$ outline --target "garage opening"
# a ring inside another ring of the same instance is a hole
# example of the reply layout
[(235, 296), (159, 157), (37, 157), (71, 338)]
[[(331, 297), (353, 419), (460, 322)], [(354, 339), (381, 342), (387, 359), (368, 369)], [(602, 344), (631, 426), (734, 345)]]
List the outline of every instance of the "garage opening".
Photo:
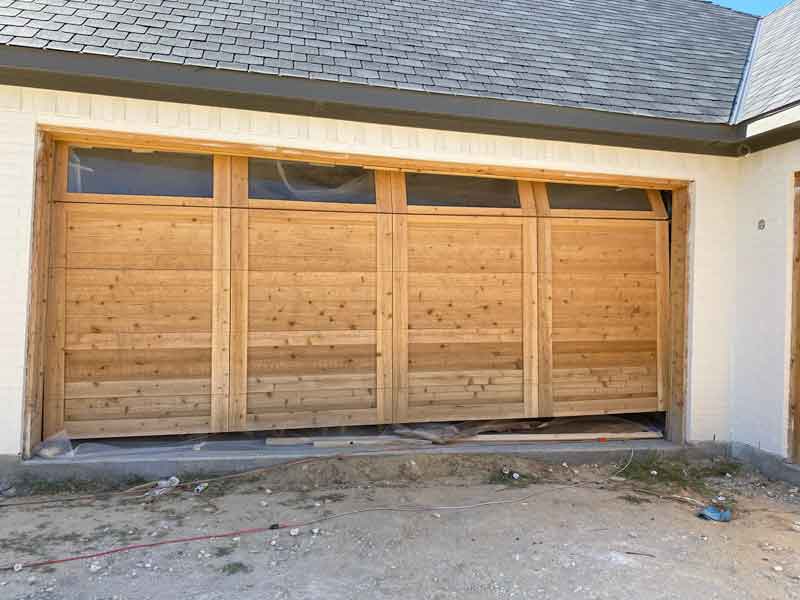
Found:
[(411, 423), (517, 419), (635, 413), (664, 413), (671, 405), (670, 222), (662, 194), (652, 188), (523, 180), (510, 177), (409, 170), (190, 151), (149, 150), (60, 142), (55, 145), (50, 192), (46, 311), (43, 341), (42, 437), (64, 431), (73, 439)]

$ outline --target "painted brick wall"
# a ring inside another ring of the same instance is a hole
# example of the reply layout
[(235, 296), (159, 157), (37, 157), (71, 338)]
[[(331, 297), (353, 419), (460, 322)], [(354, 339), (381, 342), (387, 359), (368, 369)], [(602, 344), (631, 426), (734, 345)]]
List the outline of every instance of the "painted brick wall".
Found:
[[(794, 184), (794, 173), (800, 171), (800, 140), (740, 159), (740, 185), (737, 208), (737, 262), (735, 333), (732, 361), (733, 376), (731, 380), (731, 436), (735, 439), (783, 456), (787, 454), (789, 368)], [(759, 229), (758, 224), (763, 218), (765, 229)]]
[(0, 86), (0, 217), (0, 248), (4, 249), (5, 266), (0, 272), (0, 312), (0, 454), (15, 454), (20, 450), (25, 319), (29, 260), (35, 126), (40, 123), (242, 142), (255, 144), (436, 160), (688, 179), (695, 180), (696, 193), (692, 225), (692, 293), (690, 302), (689, 437), (694, 440), (727, 439), (730, 430), (729, 401), (736, 287), (736, 198), (739, 169), (735, 159), (429, 130), (135, 100), (4, 86)]

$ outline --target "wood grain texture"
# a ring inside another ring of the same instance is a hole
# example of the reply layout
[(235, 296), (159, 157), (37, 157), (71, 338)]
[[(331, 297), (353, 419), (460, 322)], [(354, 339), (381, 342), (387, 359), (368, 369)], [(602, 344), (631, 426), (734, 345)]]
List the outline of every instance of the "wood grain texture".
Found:
[[(66, 193), (67, 145), (57, 143), (52, 155), (54, 198), (59, 200), (46, 215), (52, 225), (47, 282), (44, 400), (44, 430), (54, 432), (65, 427), (74, 437), (139, 435), (463, 419), (490, 419), (663, 410), (676, 412), (680, 358), (686, 347), (677, 304), (686, 299), (686, 286), (669, 287), (687, 263), (680, 246), (669, 247), (670, 235), (659, 193), (648, 191), (653, 210), (630, 220), (601, 211), (551, 211), (544, 180), (589, 183), (582, 174), (517, 174), (520, 209), (407, 206), (404, 171), (508, 177), (511, 171), (497, 167), (448, 167), (446, 163), (375, 161), (376, 205), (314, 203), (248, 199), (248, 158), (217, 153), (214, 158), (214, 197), (210, 199)], [(275, 151), (275, 157), (352, 165), (353, 156)], [(688, 214), (676, 217), (671, 236), (686, 234)], [(633, 183), (634, 179), (600, 177), (590, 183)], [(673, 210), (679, 210), (683, 191), (676, 190)], [(154, 138), (143, 142), (158, 150), (163, 140)], [(655, 180), (642, 180), (642, 186), (656, 188)], [(676, 181), (657, 185), (678, 189)], [(35, 419), (35, 400), (27, 412)]]
[(231, 203), (231, 157), (218, 155), (214, 157), (214, 199), (212, 239), (212, 248), (213, 260), (212, 264), (211, 349), (211, 429), (214, 433), (227, 431), (229, 427), (231, 339), (231, 211), (229, 207)]
[(671, 232), (670, 279), (669, 289), (671, 330), (670, 349), (670, 398), (667, 409), (667, 436), (669, 440), (678, 443), (684, 442), (686, 428), (685, 423), (686, 416), (685, 405), (687, 382), (688, 346), (687, 342), (688, 330), (689, 273), (689, 237), (691, 218), (692, 188), (684, 187), (673, 191)]
[[(542, 417), (550, 417), (554, 415), (552, 387), (553, 354), (552, 331), (553, 305), (552, 256), (551, 221), (540, 218), (537, 225), (538, 253), (538, 357), (538, 414)], [(539, 197), (537, 191), (537, 203)]]
[(531, 344), (536, 331), (523, 321), (536, 304), (531, 298), (533, 273), (526, 272), (536, 261), (536, 238), (527, 221), (518, 217), (463, 216), (409, 214), (406, 218), (407, 241), (396, 240), (396, 252), (407, 254), (400, 267), (408, 270), (402, 275), (407, 297), (404, 306), (407, 310), (404, 347), (398, 349), (407, 372), (396, 391), (404, 397), (398, 420), (417, 421), (436, 419), (447, 413), (453, 419), (474, 419), (490, 413), (521, 415), (534, 412), (535, 394), (529, 383), (532, 366)]
[(232, 157), (231, 162), (231, 212), (231, 282), (230, 305), (231, 316), (230, 335), (230, 381), (228, 426), (230, 430), (240, 430), (245, 428), (247, 420), (248, 352), (249, 294), (249, 239), (248, 180), (248, 160), (243, 157)]
[(632, 176), (608, 173), (568, 171), (527, 167), (495, 165), (467, 164), (448, 161), (437, 161), (370, 155), (346, 152), (335, 152), (285, 147), (267, 147), (258, 144), (191, 139), (175, 136), (144, 134), (108, 130), (100, 131), (86, 128), (52, 124), (41, 124), (40, 129), (53, 135), (54, 139), (82, 144), (91, 143), (98, 146), (127, 148), (134, 147), (153, 150), (216, 153), (288, 160), (296, 160), (316, 163), (360, 166), (366, 168), (453, 175), (466, 175), (547, 182), (578, 183), (671, 190), (685, 186), (690, 182), (681, 179)]
[(657, 224), (656, 239), (657, 264), (656, 281), (656, 289), (658, 361), (657, 368), (658, 398), (658, 410), (665, 411), (669, 403), (671, 395), (670, 388), (670, 345), (671, 341), (670, 320), (670, 312), (671, 306), (669, 292), (669, 223), (661, 221)]
[(793, 230), (792, 298), (791, 342), (790, 355), (790, 408), (788, 437), (792, 461), (796, 463), (800, 462), (800, 320), (800, 172), (794, 177)]
[(392, 269), (393, 257), (393, 220), (391, 215), (380, 214), (377, 218), (377, 234), (376, 313), (377, 318), (376, 331), (376, 348), (377, 362), (376, 366), (377, 414), (378, 423), (392, 422), (394, 409), (393, 404), (393, 277)]
[[(65, 428), (70, 436), (133, 435), (168, 431), (176, 433), (197, 432), (205, 422), (207, 429), (227, 430), (227, 395), (229, 299), (230, 254), (229, 209), (186, 207), (56, 203), (53, 208), (53, 236), (55, 247), (50, 274), (54, 291), (49, 306), (52, 340), (46, 400), (49, 432)], [(150, 419), (156, 406), (166, 416), (163, 424)], [(153, 432), (142, 431), (143, 422), (155, 425)], [(219, 419), (212, 425), (214, 405)], [(103, 422), (95, 431), (88, 424)]]
[(522, 295), (523, 359), (525, 416), (530, 417), (539, 417), (538, 392), (538, 357), (539, 353), (538, 340), (538, 257), (537, 224), (534, 219), (526, 219), (523, 224), (523, 260)]
[(650, 221), (551, 218), (541, 220), (550, 252), (541, 265), (542, 290), (552, 305), (542, 313), (540, 328), (544, 329), (544, 319), (549, 322), (549, 348), (551, 352), (548, 381), (541, 380), (543, 398), (550, 394), (554, 415), (656, 410), (662, 405), (666, 391), (663, 366), (666, 360), (665, 341), (668, 311), (665, 273), (667, 269), (666, 223)]
[(55, 144), (49, 135), (40, 132), (37, 137), (36, 173), (29, 280), (28, 319), (26, 335), (26, 351), (24, 395), (23, 457), (29, 457), (33, 448), (43, 439), (43, 407), (46, 360), (47, 333), (48, 285), (50, 257), (50, 229), (53, 180), (55, 160)]
[[(303, 426), (321, 422), (336, 423), (351, 409), (355, 422), (389, 422), (392, 417), (392, 216), (379, 213), (342, 213), (319, 211), (250, 210), (248, 215), (246, 388), (233, 391), (232, 403), (242, 415), (237, 427), (246, 429)], [(286, 422), (271, 418), (272, 413), (286, 415)], [(291, 380), (275, 382), (275, 377)], [(379, 187), (380, 195), (389, 191)]]

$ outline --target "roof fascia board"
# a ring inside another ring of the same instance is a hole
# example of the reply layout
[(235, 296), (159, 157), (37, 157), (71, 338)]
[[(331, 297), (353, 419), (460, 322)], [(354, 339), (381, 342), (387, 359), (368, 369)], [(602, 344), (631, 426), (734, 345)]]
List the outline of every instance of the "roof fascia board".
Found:
[(6, 46), (0, 46), (0, 83), (194, 104), (218, 106), (418, 127), (654, 149), (720, 155), (735, 155), (742, 136), (737, 129), (725, 124), (711, 124), (529, 103), (409, 91), (392, 88), (313, 80), (56, 51)]
[(772, 130), (786, 126), (796, 122), (800, 121), (800, 102), (796, 102), (780, 109), (772, 111), (761, 116), (747, 121), (741, 124), (745, 129), (745, 134), (748, 138), (767, 133)]

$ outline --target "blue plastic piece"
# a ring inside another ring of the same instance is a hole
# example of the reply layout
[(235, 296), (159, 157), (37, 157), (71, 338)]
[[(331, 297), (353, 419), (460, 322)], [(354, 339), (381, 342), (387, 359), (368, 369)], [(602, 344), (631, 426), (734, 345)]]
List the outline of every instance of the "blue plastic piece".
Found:
[(719, 522), (730, 522), (732, 517), (730, 509), (722, 509), (713, 505), (709, 505), (698, 513), (698, 517), (708, 520)]

